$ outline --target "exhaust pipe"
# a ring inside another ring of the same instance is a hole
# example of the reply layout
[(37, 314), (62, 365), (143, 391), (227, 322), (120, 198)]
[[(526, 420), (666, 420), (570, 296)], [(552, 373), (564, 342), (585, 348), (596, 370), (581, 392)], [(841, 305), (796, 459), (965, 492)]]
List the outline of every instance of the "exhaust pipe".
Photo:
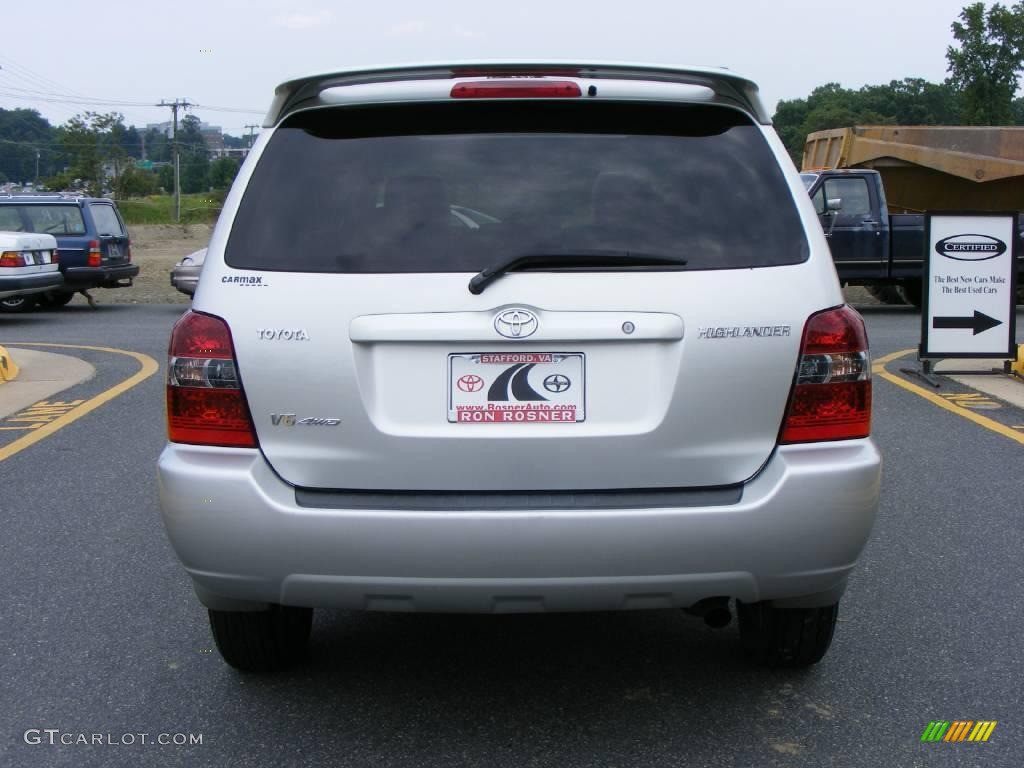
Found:
[(732, 619), (732, 614), (727, 606), (713, 608), (703, 615), (704, 620), (707, 626), (716, 629), (724, 628), (730, 624)]
[(689, 614), (703, 619), (707, 626), (717, 629), (728, 626), (732, 620), (732, 614), (729, 608), (729, 597), (715, 597), (702, 600), (683, 610)]

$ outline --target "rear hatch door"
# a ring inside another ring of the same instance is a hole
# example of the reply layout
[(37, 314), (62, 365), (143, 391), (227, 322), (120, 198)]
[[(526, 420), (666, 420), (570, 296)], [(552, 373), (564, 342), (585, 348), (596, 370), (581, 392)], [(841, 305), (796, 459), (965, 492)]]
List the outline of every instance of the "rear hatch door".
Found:
[(127, 232), (116, 210), (112, 204), (105, 202), (94, 202), (89, 205), (90, 213), (93, 219), (100, 244), (102, 263), (110, 266), (125, 264), (130, 261), (129, 240)]
[[(803, 322), (837, 291), (834, 276), (808, 264), (809, 245), (793, 197), (803, 189), (783, 176), (760, 128), (740, 113), (718, 107), (632, 105), (586, 102), (406, 106), (317, 110), (292, 116), (269, 140), (230, 226), (216, 229), (208, 269), (194, 306), (228, 319), (261, 449), (282, 479), (302, 487), (409, 490), (545, 490), (719, 486), (740, 483), (756, 473), (775, 448), (794, 374)], [(511, 272), (476, 295), (467, 289), (473, 274), (514, 254), (596, 255)], [(685, 264), (616, 263), (622, 255), (657, 254)]]

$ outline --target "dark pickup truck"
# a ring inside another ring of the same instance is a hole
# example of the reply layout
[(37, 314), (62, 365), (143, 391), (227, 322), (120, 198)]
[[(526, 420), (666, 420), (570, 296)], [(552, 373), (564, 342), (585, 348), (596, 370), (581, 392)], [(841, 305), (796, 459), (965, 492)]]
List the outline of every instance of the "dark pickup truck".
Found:
[[(839, 278), (844, 284), (865, 286), (878, 298), (888, 303), (896, 301), (896, 287), (905, 301), (915, 306), (921, 306), (922, 279), (926, 249), (925, 238), (925, 216), (921, 214), (889, 214), (881, 177), (877, 170), (851, 169), (801, 173), (829, 243)], [(1024, 284), (1024, 258), (1019, 267), (1019, 284)], [(1018, 243), (1024, 243), (1024, 232), (1020, 232)]]
[(28, 312), (38, 303), (46, 307), (55, 308), (67, 304), (75, 293), (95, 288), (130, 287), (140, 268), (131, 262), (130, 240), (122, 219), (113, 201), (106, 198), (80, 197), (56, 194), (55, 195), (0, 195), (0, 230), (52, 234), (56, 239), (59, 251), (60, 270), (64, 281), (62, 288), (37, 295), (19, 296), (0, 300), (0, 312)]

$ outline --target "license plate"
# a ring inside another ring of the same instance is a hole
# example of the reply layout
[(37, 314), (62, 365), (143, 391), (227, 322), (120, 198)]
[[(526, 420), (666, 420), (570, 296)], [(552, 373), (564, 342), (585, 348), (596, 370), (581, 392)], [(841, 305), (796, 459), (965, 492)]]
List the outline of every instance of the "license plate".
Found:
[(121, 256), (121, 253), (119, 245), (112, 242), (108, 247), (108, 258), (111, 260), (120, 260)]
[(464, 424), (508, 424), (573, 423), (585, 421), (585, 357), (583, 353), (525, 352), (503, 353), (448, 354), (448, 422)]

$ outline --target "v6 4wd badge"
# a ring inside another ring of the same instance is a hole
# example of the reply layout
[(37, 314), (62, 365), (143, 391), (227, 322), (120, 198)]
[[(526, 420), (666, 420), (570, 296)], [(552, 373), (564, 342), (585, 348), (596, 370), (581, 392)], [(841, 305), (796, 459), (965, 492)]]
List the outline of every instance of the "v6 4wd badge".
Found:
[(341, 422), (341, 418), (308, 417), (298, 420), (296, 418), (296, 414), (281, 413), (281, 414), (274, 413), (269, 415), (273, 426), (281, 426), (292, 427), (297, 425), (302, 426), (338, 426)]

